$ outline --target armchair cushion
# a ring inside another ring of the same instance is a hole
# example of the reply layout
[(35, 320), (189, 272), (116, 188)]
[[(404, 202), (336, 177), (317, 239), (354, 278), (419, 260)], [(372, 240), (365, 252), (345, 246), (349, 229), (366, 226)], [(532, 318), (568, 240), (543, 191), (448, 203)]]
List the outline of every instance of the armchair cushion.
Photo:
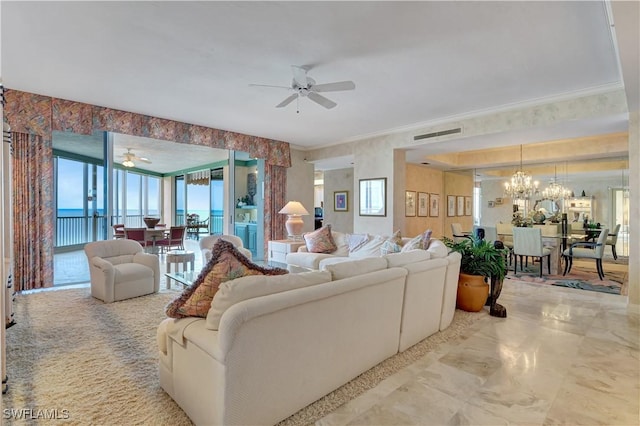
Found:
[(184, 290), (183, 294), (166, 306), (166, 315), (173, 318), (181, 318), (193, 316), (205, 318), (211, 306), (212, 301), (221, 284), (227, 281), (242, 277), (253, 275), (281, 275), (289, 272), (285, 269), (276, 268), (270, 269), (254, 264), (237, 250), (233, 244), (220, 238), (212, 248), (212, 257), (191, 286)]

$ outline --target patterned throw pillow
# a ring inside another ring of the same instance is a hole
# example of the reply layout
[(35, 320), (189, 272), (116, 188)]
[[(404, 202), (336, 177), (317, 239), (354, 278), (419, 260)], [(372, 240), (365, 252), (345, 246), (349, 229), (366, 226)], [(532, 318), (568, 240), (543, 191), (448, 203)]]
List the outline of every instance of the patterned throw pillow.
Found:
[(432, 230), (428, 229), (423, 233), (413, 238), (402, 247), (402, 252), (418, 249), (426, 250), (429, 246), (432, 234)]
[(390, 237), (383, 243), (380, 249), (381, 255), (384, 255), (392, 253), (396, 253), (401, 252), (402, 248), (402, 237), (400, 231), (398, 230)]
[(307, 251), (313, 253), (329, 253), (333, 252), (338, 248), (334, 241), (331, 234), (331, 225), (326, 225), (312, 232), (305, 234), (304, 235)]
[(218, 289), (222, 283), (236, 278), (253, 275), (280, 275), (289, 273), (286, 269), (276, 268), (265, 268), (253, 263), (238, 251), (232, 243), (219, 239), (212, 248), (212, 257), (192, 285), (183, 291), (182, 295), (167, 305), (166, 310), (166, 315), (171, 318), (198, 317), (206, 317), (211, 305), (212, 300)]

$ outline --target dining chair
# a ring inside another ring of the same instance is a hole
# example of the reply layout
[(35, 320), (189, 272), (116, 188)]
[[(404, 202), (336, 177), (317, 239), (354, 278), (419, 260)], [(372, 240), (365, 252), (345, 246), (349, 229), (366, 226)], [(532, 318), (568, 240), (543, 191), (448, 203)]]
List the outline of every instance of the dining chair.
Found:
[(612, 254), (615, 260), (617, 260), (616, 244), (620, 228), (621, 228), (621, 224), (617, 224), (613, 232), (609, 233), (607, 238), (606, 241), (605, 246), (609, 246), (610, 245), (612, 250)]
[(522, 256), (538, 258), (540, 262), (540, 277), (542, 277), (543, 269), (543, 258), (546, 257), (547, 261), (548, 273), (551, 274), (551, 263), (550, 258), (551, 252), (550, 248), (544, 247), (542, 239), (542, 230), (538, 228), (513, 227), (513, 243), (514, 265), (514, 273), (517, 272), (518, 257), (520, 257), (521, 267), (521, 272), (523, 269), (523, 261)]
[(180, 250), (184, 250), (184, 239), (186, 231), (186, 226), (171, 226), (168, 232), (168, 236), (160, 240), (156, 241), (156, 246), (158, 246), (162, 249), (166, 248), (168, 250), (175, 248)]
[(467, 235), (463, 232), (461, 223), (451, 223), (451, 226), (453, 237), (454, 242), (459, 242), (467, 238)]
[(492, 243), (498, 240), (497, 233), (497, 228), (495, 227), (480, 225), (474, 225), (473, 229), (473, 233), (474, 237), (488, 241), (492, 242)]
[(125, 224), (113, 224), (112, 227), (114, 232), (113, 235), (114, 239), (121, 239), (125, 238), (125, 235), (124, 230)]
[(596, 261), (596, 267), (600, 280), (603, 280), (604, 276), (602, 261), (604, 250), (609, 232), (606, 228), (601, 230), (601, 231), (596, 242), (578, 242), (571, 244), (571, 246), (563, 252), (563, 257), (565, 260), (565, 266), (563, 274), (564, 275), (571, 271), (574, 258), (593, 259)]
[(137, 241), (142, 247), (146, 248), (152, 245), (152, 241), (147, 241), (145, 232), (146, 228), (129, 228), (125, 227), (124, 230), (125, 238), (131, 240)]

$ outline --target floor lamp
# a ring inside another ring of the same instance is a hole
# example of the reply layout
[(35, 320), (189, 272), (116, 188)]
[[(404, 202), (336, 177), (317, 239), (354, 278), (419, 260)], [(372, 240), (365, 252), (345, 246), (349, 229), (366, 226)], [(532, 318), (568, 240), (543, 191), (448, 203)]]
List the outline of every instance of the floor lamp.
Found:
[(304, 224), (302, 217), (302, 215), (309, 215), (308, 211), (304, 207), (299, 201), (290, 201), (278, 212), (281, 214), (287, 214), (288, 216), (285, 224), (288, 234), (288, 239), (297, 241), (302, 240), (302, 231)]

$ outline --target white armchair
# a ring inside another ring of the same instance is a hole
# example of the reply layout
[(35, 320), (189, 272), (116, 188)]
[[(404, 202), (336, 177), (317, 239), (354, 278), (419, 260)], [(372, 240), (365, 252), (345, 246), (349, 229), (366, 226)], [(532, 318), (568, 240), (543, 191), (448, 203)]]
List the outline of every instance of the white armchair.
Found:
[(83, 247), (88, 260), (91, 280), (91, 292), (92, 296), (107, 303), (113, 302), (154, 293), (159, 291), (160, 269), (158, 256), (151, 254), (144, 253), (142, 246), (136, 241), (124, 239), (99, 241), (88, 243)]
[(209, 235), (199, 240), (199, 246), (201, 251), (202, 257), (203, 266), (206, 265), (211, 258), (212, 254), (211, 249), (220, 238), (231, 243), (246, 257), (250, 260), (252, 260), (252, 256), (251, 251), (245, 248), (244, 247), (242, 239), (240, 237), (233, 235)]

